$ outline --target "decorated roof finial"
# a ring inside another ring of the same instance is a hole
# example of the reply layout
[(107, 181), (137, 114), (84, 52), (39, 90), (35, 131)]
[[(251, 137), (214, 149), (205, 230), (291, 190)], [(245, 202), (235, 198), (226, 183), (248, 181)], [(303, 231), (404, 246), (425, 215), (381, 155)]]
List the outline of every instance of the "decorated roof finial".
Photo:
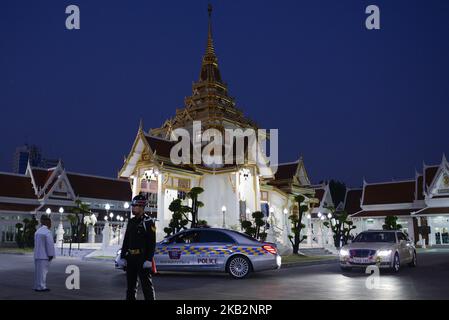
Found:
[(209, 2), (208, 7), (209, 18), (211, 18), (211, 16), (213, 8), (211, 2), (210, 4)]
[(208, 14), (209, 18), (208, 27), (208, 34), (207, 47), (206, 56), (216, 57), (215, 56), (215, 52), (213, 43), (212, 32), (212, 11), (213, 9), (211, 4), (209, 2), (208, 7)]
[(144, 119), (140, 118), (139, 123), (139, 131), (143, 131), (143, 120)]

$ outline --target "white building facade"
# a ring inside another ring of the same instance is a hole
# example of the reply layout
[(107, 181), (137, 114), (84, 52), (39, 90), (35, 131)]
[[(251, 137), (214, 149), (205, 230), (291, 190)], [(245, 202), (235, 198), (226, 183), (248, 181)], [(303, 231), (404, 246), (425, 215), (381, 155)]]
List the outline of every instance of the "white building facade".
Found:
[[(227, 129), (253, 130), (260, 133), (256, 124), (245, 116), (228, 93), (227, 85), (222, 81), (212, 37), (211, 24), (209, 20), (206, 54), (203, 56), (199, 79), (192, 87), (192, 95), (184, 99), (184, 108), (176, 110), (175, 116), (165, 121), (161, 127), (145, 131), (141, 122), (134, 142), (119, 174), (119, 178), (129, 179), (133, 196), (144, 193), (152, 203), (148, 209), (157, 217), (157, 235), (159, 240), (165, 236), (164, 229), (168, 225), (173, 213), (167, 208), (173, 200), (179, 198), (184, 199), (186, 193), (193, 187), (202, 187), (204, 191), (199, 198), (205, 205), (199, 209), (199, 220), (206, 220), (209, 226), (241, 230), (241, 221), (252, 219), (251, 214), (256, 211), (262, 211), (267, 221), (269, 241), (273, 241), (285, 247), (291, 247), (288, 238), (291, 227), (288, 217), (298, 208), (293, 196), (300, 194), (305, 195), (306, 203), (311, 205), (314, 201), (315, 190), (311, 186), (302, 158), (293, 163), (278, 165), (276, 170), (245, 157), (243, 162), (238, 162), (235, 154), (231, 163), (211, 165), (204, 162), (176, 164), (171, 157), (171, 151), (177, 143), (176, 129), (185, 129), (192, 138), (191, 144), (198, 142), (204, 149), (206, 145), (195, 129), (195, 123), (200, 123), (200, 133), (213, 128), (224, 135)], [(211, 157), (222, 157), (227, 151), (235, 149), (234, 140), (225, 140), (221, 155), (215, 154)], [(264, 134), (257, 142), (257, 147), (265, 141), (269, 141), (269, 134)], [(249, 148), (245, 146), (245, 156)], [(193, 159), (190, 154), (187, 159)]]
[[(439, 165), (423, 165), (422, 173), (416, 172), (415, 179), (376, 183), (370, 183), (364, 182), (362, 189), (353, 190), (347, 201), (347, 205), (350, 209), (351, 217), (357, 226), (355, 233), (371, 229), (382, 229), (386, 216), (395, 216), (405, 232), (420, 246), (449, 246), (449, 163), (444, 155)], [(360, 205), (357, 208), (357, 200)]]
[(98, 221), (92, 230), (94, 242), (101, 242), (102, 238), (101, 232), (107, 216), (108, 223), (116, 229), (121, 227), (125, 222), (117, 219), (121, 217), (125, 220), (129, 215), (130, 208), (126, 204), (131, 201), (131, 192), (128, 181), (71, 172), (66, 171), (60, 161), (56, 167), (47, 169), (28, 166), (25, 174), (0, 173), (0, 231), (1, 235), (0, 246), (15, 246), (18, 231), (16, 225), (23, 224), (24, 220), (35, 218), (38, 222), (42, 214), (48, 214), (52, 220), (53, 233), (57, 244), (61, 245), (62, 239), (68, 241), (72, 234), (71, 226), (68, 216), (73, 215), (77, 200), (89, 207), (89, 215), (94, 214)]

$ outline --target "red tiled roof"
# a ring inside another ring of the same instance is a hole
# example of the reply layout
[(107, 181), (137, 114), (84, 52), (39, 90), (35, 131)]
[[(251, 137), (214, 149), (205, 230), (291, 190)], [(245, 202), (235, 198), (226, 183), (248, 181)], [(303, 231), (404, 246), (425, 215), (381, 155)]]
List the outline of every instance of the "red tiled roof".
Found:
[(440, 166), (433, 166), (431, 167), (427, 167), (424, 172), (425, 178), (425, 184), (426, 186), (430, 186), (434, 179), (437, 171), (439, 167)]
[(24, 204), (8, 203), (0, 203), (0, 210), (5, 211), (12, 211), (29, 212), (34, 211), (38, 206), (39, 208), (39, 204), (32, 205), (28, 204)]
[(315, 189), (315, 198), (319, 199), (320, 203), (322, 202), (324, 196), (325, 190), (321, 188), (317, 189)]
[(368, 184), (364, 186), (364, 194), (363, 205), (389, 204), (400, 203), (410, 203), (414, 201), (415, 195), (415, 181), (404, 181), (402, 182), (383, 183), (377, 184)]
[(171, 148), (178, 142), (172, 141), (164, 140), (160, 138), (145, 135), (145, 137), (150, 147), (153, 152), (156, 152), (156, 154), (163, 157), (170, 158), (170, 156)]
[(362, 194), (363, 190), (361, 189), (353, 189), (347, 191), (346, 196), (344, 210), (349, 214), (353, 214), (362, 210), (360, 206), (361, 202)]
[(416, 192), (417, 192), (416, 196), (416, 200), (422, 200), (424, 199), (423, 190), (423, 176), (421, 175), (419, 175), (416, 180)]
[(74, 191), (75, 195), (82, 197), (104, 199), (124, 201), (130, 201), (132, 194), (130, 185), (128, 181), (97, 177), (72, 173), (68, 173), (67, 176)]
[(5, 197), (28, 198), (36, 199), (36, 197), (32, 183), (30, 177), (23, 175), (19, 175), (3, 173), (0, 176), (0, 196)]
[(449, 214), (449, 207), (428, 207), (418, 213), (418, 215), (439, 214)]
[(365, 210), (355, 214), (351, 216), (353, 217), (373, 217), (394, 216), (409, 216), (410, 214), (413, 210), (409, 209), (405, 210), (385, 210), (367, 211)]
[(293, 163), (289, 164), (280, 164), (278, 167), (278, 169), (275, 175), (275, 180), (278, 180), (291, 179), (295, 176), (297, 168), (298, 168), (298, 163)]
[(53, 172), (53, 170), (49, 170), (37, 168), (33, 168), (32, 170), (32, 174), (37, 187), (40, 188), (44, 187), (45, 184), (50, 177)]

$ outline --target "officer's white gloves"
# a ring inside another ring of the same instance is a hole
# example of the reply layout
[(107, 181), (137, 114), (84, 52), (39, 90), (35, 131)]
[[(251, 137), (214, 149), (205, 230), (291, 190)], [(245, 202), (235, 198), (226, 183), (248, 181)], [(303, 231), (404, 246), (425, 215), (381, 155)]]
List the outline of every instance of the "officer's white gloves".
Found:
[(117, 263), (119, 267), (126, 267), (127, 265), (127, 260), (122, 258), (118, 260)]
[(148, 261), (145, 261), (143, 265), (143, 269), (151, 269), (152, 267), (152, 262)]

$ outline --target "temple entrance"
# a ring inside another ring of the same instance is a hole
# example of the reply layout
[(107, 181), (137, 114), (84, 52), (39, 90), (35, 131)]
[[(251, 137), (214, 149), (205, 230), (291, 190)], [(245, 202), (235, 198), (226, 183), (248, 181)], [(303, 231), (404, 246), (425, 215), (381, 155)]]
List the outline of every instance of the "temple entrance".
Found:
[(433, 239), (435, 245), (449, 245), (449, 216), (438, 216), (440, 217), (436, 217), (428, 218), (431, 220), (431, 224), (433, 228), (434, 229), (432, 233)]

